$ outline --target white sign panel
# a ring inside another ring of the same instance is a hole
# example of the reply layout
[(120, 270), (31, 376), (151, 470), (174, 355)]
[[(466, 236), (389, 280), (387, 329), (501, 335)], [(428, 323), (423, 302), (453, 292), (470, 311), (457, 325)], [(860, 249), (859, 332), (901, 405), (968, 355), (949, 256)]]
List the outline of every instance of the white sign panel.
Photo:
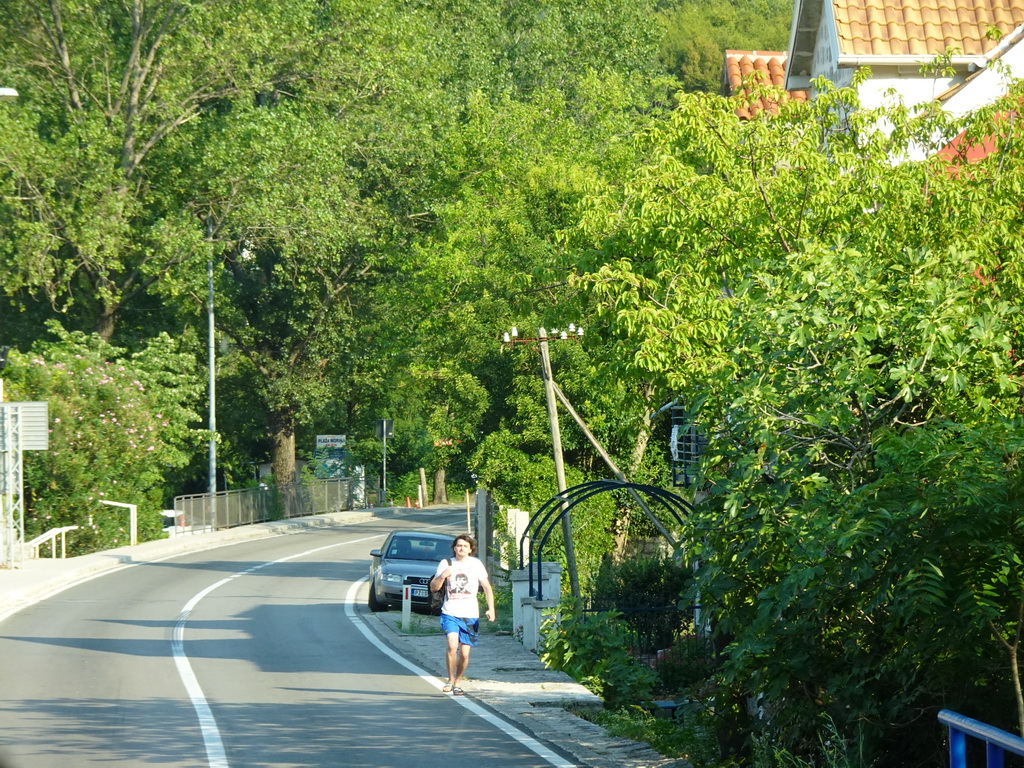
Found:
[(343, 448), (346, 444), (346, 435), (316, 435), (316, 448), (323, 448), (330, 447)]
[(343, 476), (346, 440), (346, 435), (317, 435), (314, 455), (315, 465), (314, 470), (317, 477), (322, 478), (337, 478)]
[(0, 409), (9, 412), (4, 414), (5, 420), (9, 417), (12, 423), (15, 416), (11, 411), (17, 410), (17, 416), (20, 423), (20, 450), (48, 450), (49, 423), (48, 418), (48, 404), (45, 400), (41, 402), (6, 402), (0, 403)]

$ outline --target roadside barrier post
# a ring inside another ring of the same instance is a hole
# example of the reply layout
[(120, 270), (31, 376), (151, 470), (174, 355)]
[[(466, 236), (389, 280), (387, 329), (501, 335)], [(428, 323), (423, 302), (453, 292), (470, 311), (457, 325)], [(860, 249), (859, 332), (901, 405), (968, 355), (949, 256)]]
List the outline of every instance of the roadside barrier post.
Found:
[(412, 601), (411, 586), (405, 585), (403, 588), (402, 611), (402, 626), (405, 631), (409, 631), (411, 624), (411, 609)]

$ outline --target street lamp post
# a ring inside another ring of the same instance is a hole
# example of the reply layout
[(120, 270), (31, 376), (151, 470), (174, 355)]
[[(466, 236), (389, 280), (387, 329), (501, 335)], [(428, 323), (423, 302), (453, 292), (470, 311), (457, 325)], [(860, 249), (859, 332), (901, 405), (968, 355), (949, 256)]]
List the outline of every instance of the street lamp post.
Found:
[(379, 419), (377, 422), (377, 435), (382, 441), (383, 452), (382, 457), (382, 474), (381, 481), (382, 497), (381, 502), (383, 506), (387, 506), (386, 476), (387, 458), (387, 439), (393, 436), (393, 419)]
[[(17, 99), (19, 95), (16, 89), (8, 87), (0, 87), (0, 101), (13, 101)], [(8, 352), (10, 348), (9, 346), (0, 347), (0, 373), (6, 365)], [(2, 379), (0, 379), (0, 402), (3, 402), (3, 386)]]
[[(0, 566), (14, 568), (20, 561), (20, 550), (17, 546), (23, 539), (23, 532), (16, 536), (14, 506), (20, 502), (20, 423), (12, 429), (11, 418), (6, 409), (0, 409)], [(14, 88), (0, 87), (0, 101), (12, 101), (18, 99), (18, 93)], [(4, 345), (0, 350), (0, 375), (6, 366), (10, 347)], [(0, 403), (4, 402), (3, 380), (0, 376)], [(16, 428), (19, 434), (12, 434)], [(18, 494), (16, 502), (15, 490)], [(8, 445), (13, 441), (14, 445)]]
[(6, 367), (10, 348), (9, 346), (0, 346), (0, 402), (4, 402), (4, 391), (2, 375), (3, 371)]
[[(208, 352), (208, 429), (210, 433), (208, 447), (208, 486), (209, 500), (208, 513), (211, 530), (215, 528), (217, 517), (217, 435), (216, 412), (216, 364), (215, 319), (214, 266), (212, 251), (208, 258), (207, 268), (208, 286), (207, 296)], [(213, 234), (212, 219), (208, 217), (206, 223), (208, 240), (212, 241)]]

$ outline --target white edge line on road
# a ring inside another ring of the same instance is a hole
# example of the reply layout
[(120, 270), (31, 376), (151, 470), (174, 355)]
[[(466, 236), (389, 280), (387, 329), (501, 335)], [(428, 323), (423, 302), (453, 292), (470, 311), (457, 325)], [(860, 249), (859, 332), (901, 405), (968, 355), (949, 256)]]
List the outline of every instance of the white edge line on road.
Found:
[(286, 562), (340, 546), (381, 538), (385, 533), (373, 536), (322, 546), (275, 560), (256, 565), (225, 578), (207, 587), (192, 597), (181, 610), (172, 632), (171, 653), (180, 677), (197, 716), (207, 755), (207, 762), (210, 768), (229, 768), (225, 749), (218, 725), (184, 649), (184, 634), (185, 626), (192, 611), (204, 597), (230, 581), (272, 565)]
[[(185, 626), (193, 609), (205, 597), (228, 582), (266, 567), (308, 556), (325, 550), (380, 538), (387, 534), (379, 534), (319, 547), (272, 561), (268, 561), (231, 575), (205, 588), (190, 599), (179, 614), (172, 631), (172, 656), (181, 679), (198, 718), (210, 768), (229, 768), (222, 738), (214, 716), (184, 649)], [(565, 760), (523, 731), (466, 697), (452, 698), (473, 714), (488, 722), (528, 748), (555, 768), (578, 768), (577, 764)], [(356, 593), (369, 577), (364, 577), (351, 585), (345, 599), (345, 613), (356, 628), (383, 653), (440, 691), (444, 684), (440, 680), (379, 642), (379, 638), (354, 611)], [(91, 574), (36, 597), (0, 615), (0, 622), (30, 605), (52, 597), (70, 588), (110, 573), (143, 564), (161, 562), (193, 553), (181, 552), (156, 559), (125, 564)], [(226, 542), (210, 549), (244, 543), (251, 540)], [(263, 538), (275, 538), (286, 534), (276, 533)]]
[[(473, 714), (491, 724), (532, 751), (555, 768), (578, 768), (576, 763), (567, 761), (512, 724), (494, 714), (465, 696), (451, 698)], [(386, 646), (378, 642), (379, 638), (355, 612), (356, 596), (361, 586), (368, 580), (367, 576), (352, 584), (349, 589), (345, 601), (345, 612), (357, 629), (383, 653), (440, 691), (444, 684), (441, 680)], [(443, 652), (442, 644), (438, 642), (438, 653)]]
[[(380, 538), (386, 533), (323, 546), (257, 565), (221, 580), (198, 593), (185, 605), (174, 628), (172, 651), (180, 675), (199, 719), (210, 768), (229, 768), (220, 732), (206, 699), (184, 651), (184, 627), (193, 608), (207, 595), (232, 580), (270, 565), (282, 563), (308, 556), (325, 550)], [(525, 746), (555, 768), (578, 768), (575, 763), (567, 761), (523, 731), (466, 697), (452, 697), (472, 714), (489, 723)], [(354, 626), (381, 652), (440, 691), (443, 686), (443, 682), (380, 642), (378, 637), (355, 612), (356, 596), (361, 586), (368, 580), (368, 576), (352, 583), (345, 597), (345, 613)]]
[[(191, 612), (202, 599), (223, 585), (268, 566), (298, 559), (329, 549), (381, 538), (387, 534), (376, 535), (322, 546), (254, 566), (225, 578), (205, 588), (190, 599), (183, 608), (175, 624), (172, 634), (172, 655), (180, 677), (198, 718), (210, 768), (229, 768), (222, 737), (214, 716), (184, 649), (184, 629)], [(578, 768), (574, 762), (568, 762), (523, 731), (464, 696), (452, 698), (473, 714), (494, 726), (532, 751), (555, 768)], [(355, 612), (356, 593), (367, 580), (368, 575), (352, 584), (347, 592), (344, 605), (346, 615), (358, 630), (381, 652), (440, 691), (444, 684), (440, 680), (381, 643), (378, 637)]]

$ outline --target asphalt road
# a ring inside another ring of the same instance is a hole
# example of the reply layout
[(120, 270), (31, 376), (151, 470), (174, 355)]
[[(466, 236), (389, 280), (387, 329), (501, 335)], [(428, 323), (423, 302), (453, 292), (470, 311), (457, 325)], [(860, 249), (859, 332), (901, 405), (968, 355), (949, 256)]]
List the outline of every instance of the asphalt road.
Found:
[[(394, 523), (375, 519), (358, 525), (318, 529), (252, 541), (122, 569), (79, 584), (0, 622), (0, 739), (9, 768), (57, 768), (161, 766), (165, 768), (240, 768), (304, 766), (446, 766), (467, 761), (483, 766), (526, 768), (551, 764), (531, 742), (479, 708), (439, 693), (436, 680), (419, 675), (378, 640), (360, 618), (370, 549), (381, 542)], [(424, 514), (422, 521), (404, 519), (399, 526), (459, 530), (460, 515)]]

